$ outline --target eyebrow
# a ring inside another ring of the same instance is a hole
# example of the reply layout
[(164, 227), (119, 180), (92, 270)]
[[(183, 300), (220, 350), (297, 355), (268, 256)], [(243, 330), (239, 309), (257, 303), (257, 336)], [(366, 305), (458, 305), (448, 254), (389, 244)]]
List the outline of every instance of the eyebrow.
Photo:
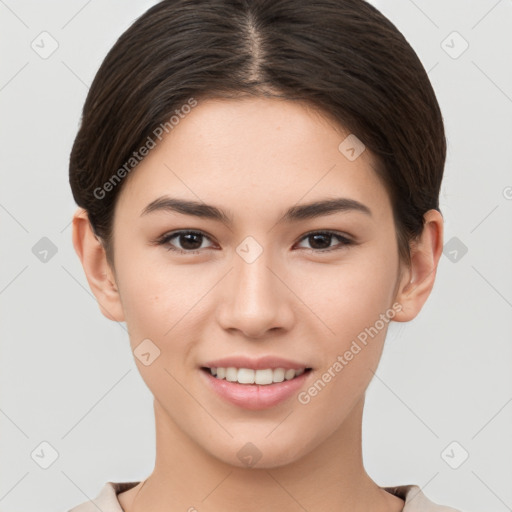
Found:
[[(277, 223), (290, 223), (315, 218), (340, 212), (349, 212), (351, 211), (360, 212), (372, 217), (372, 212), (367, 206), (360, 202), (349, 198), (336, 198), (332, 199), (319, 200), (304, 204), (297, 205), (290, 207), (280, 219)], [(215, 206), (196, 201), (174, 198), (167, 196), (163, 196), (154, 200), (143, 209), (141, 216), (154, 212), (162, 211), (169, 212), (175, 212), (183, 214), (222, 222), (228, 225), (233, 225), (233, 215)]]

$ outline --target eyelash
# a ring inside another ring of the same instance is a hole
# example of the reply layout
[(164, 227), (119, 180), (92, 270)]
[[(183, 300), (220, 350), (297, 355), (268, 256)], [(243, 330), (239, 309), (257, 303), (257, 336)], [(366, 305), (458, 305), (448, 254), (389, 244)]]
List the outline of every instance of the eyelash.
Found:
[[(206, 234), (200, 231), (185, 230), (168, 233), (156, 240), (156, 245), (168, 245), (167, 250), (180, 254), (185, 254), (189, 255), (194, 254), (198, 254), (202, 250), (184, 250), (176, 248), (169, 244), (170, 240), (179, 236), (182, 235), (192, 234), (201, 236), (210, 239)], [(343, 249), (347, 246), (353, 245), (355, 242), (347, 237), (333, 231), (313, 231), (304, 235), (299, 241), (299, 243), (308, 238), (314, 235), (323, 235), (332, 236), (341, 241), (341, 245), (326, 249), (310, 249), (306, 248), (304, 249), (316, 254), (330, 252)]]

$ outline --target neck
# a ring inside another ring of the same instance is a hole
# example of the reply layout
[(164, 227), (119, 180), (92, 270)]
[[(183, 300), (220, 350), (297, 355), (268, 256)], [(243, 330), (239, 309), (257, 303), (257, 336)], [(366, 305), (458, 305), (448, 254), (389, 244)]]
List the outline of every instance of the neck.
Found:
[(341, 428), (331, 434), (325, 441), (298, 460), (282, 466), (265, 468), (241, 468), (224, 463), (206, 452), (176, 426), (156, 400), (155, 405), (157, 455), (154, 470), (142, 487), (142, 483), (134, 489), (133, 497), (129, 500), (125, 498), (120, 502), (126, 512), (139, 512), (146, 510), (171, 512), (175, 511), (204, 512), (234, 511), (242, 509), (247, 512), (265, 510), (322, 512), (326, 510), (335, 510), (340, 512), (387, 511), (402, 511), (404, 501), (379, 488), (365, 472), (362, 461), (361, 432), (364, 398), (352, 410)]

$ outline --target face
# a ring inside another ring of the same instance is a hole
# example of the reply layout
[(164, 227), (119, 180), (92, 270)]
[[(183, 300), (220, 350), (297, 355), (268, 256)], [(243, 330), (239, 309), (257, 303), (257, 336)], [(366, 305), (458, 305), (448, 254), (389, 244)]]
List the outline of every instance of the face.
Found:
[[(184, 432), (192, 442), (216, 458), (230, 464), (244, 466), (239, 450), (251, 442), (263, 456), (259, 467), (271, 467), (297, 461), (343, 427), (355, 405), (360, 403), (381, 355), (387, 327), (397, 307), (395, 299), (400, 267), (391, 203), (383, 185), (373, 169), (375, 162), (367, 149), (356, 158), (338, 148), (348, 134), (302, 104), (274, 99), (200, 101), (126, 179), (116, 205), (113, 230), (115, 277), (133, 351), (147, 355), (134, 359), (155, 400), (156, 420)], [(300, 371), (286, 373), (282, 383), (256, 385), (237, 383), (231, 379), (283, 379), (280, 368)], [(206, 368), (245, 368), (249, 371), (228, 370), (228, 380), (215, 378)], [(331, 208), (304, 206), (331, 200)], [(194, 207), (179, 204), (170, 200), (199, 203)]]

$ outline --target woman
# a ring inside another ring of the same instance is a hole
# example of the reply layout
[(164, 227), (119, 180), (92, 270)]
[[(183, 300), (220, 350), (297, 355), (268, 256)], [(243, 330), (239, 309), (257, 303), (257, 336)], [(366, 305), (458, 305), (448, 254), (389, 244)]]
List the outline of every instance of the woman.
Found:
[(378, 365), (389, 322), (408, 322), (418, 314), (432, 289), (443, 244), (443, 223), (438, 201), (446, 153), (442, 115), (428, 77), (416, 54), (393, 24), (364, 0), (325, 0), (314, 3), (294, 0), (164, 0), (147, 11), (123, 34), (106, 57), (90, 89), (70, 160), (70, 184), (79, 209), (73, 219), (73, 243), (104, 316), (126, 323), (137, 366), (154, 399), (157, 450), (154, 472), (142, 482), (107, 482), (95, 500), (76, 506), (73, 511), (237, 511), (454, 511), (431, 502), (415, 484), (381, 488), (367, 474), (362, 463), (361, 426), (365, 392)]

